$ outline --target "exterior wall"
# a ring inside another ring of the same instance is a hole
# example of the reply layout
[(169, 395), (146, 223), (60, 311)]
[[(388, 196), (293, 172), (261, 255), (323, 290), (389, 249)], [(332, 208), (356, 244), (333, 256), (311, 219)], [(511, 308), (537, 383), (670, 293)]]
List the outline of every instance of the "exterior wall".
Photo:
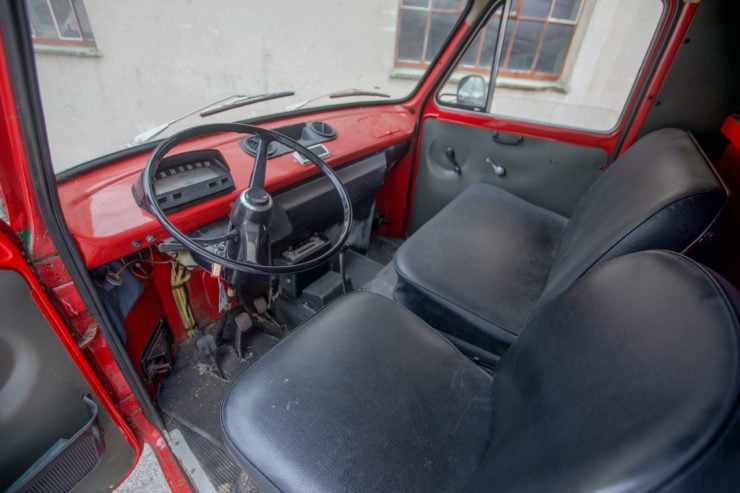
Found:
[[(171, 128), (177, 130), (191, 124), (236, 120), (282, 111), (292, 103), (345, 88), (375, 89), (401, 98), (415, 86), (417, 81), (392, 78), (397, 22), (398, 0), (376, 0), (372, 2), (222, 0), (214, 2), (175, 0), (109, 2), (105, 0), (84, 0), (98, 47), (98, 56), (37, 52), (37, 65), (54, 167), (58, 171), (124, 147), (138, 134), (230, 94), (294, 90), (296, 96), (237, 109), (204, 119), (195, 116)], [(593, 10), (579, 49), (571, 53), (567, 92), (499, 88), (495, 94), (494, 112), (515, 117), (606, 130), (616, 121), (643, 56), (634, 56), (635, 50), (644, 50), (652, 35), (653, 16), (638, 11), (649, 5), (660, 5), (660, 0), (587, 0)]]
[[(289, 104), (325, 93), (353, 87), (379, 90), (398, 96), (408, 93), (415, 83), (390, 79), (395, 43), (397, 0), (380, 0), (365, 2), (222, 0), (215, 2), (172, 0), (111, 2), (106, 0), (85, 0), (100, 55), (95, 57), (37, 52), (37, 64), (47, 126), (55, 169), (60, 170), (126, 146), (139, 133), (231, 94), (294, 90), (297, 96), (249, 106), (204, 119), (192, 116), (185, 124), (231, 121), (284, 110)], [(307, 61), (311, 68), (309, 72), (296, 70), (296, 66)], [(346, 45), (338, 47), (336, 39), (341, 39)], [(162, 36), (165, 26), (169, 37)]]
[(573, 60), (572, 67), (568, 67), (565, 77), (564, 91), (527, 91), (500, 87), (494, 92), (493, 113), (501, 115), (513, 116), (523, 120), (543, 121), (560, 125), (607, 131), (614, 127), (621, 113), (623, 105), (633, 85), (663, 9), (662, 0), (622, 0), (618, 1), (591, 0), (584, 8), (593, 10), (581, 27), (585, 29), (579, 46), (572, 46), (578, 52), (569, 54), (569, 60)]

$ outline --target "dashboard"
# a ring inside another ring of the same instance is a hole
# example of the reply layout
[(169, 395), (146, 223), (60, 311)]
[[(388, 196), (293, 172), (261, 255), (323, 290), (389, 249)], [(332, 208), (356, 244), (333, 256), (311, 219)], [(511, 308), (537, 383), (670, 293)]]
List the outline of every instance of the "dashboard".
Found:
[[(58, 185), (60, 199), (67, 224), (88, 267), (96, 267), (163, 241), (169, 236), (150, 213), (141, 207), (140, 175), (151, 151), (109, 161), (104, 165), (61, 180)], [(155, 184), (158, 199), (162, 208), (167, 210), (173, 223), (182, 231), (190, 231), (227, 215), (238, 193), (248, 186), (254, 159), (245, 135), (219, 134), (196, 139), (176, 147), (162, 162)], [(283, 133), (305, 145), (312, 146), (327, 156), (323, 159), (334, 168), (339, 168), (391, 149), (398, 150), (400, 144), (407, 143), (413, 135), (415, 116), (399, 105), (327, 111), (316, 117), (296, 116), (261, 126)], [(269, 158), (265, 185), (268, 192), (275, 193), (293, 189), (317, 175), (319, 171), (291, 152), (282, 152), (278, 147)]]

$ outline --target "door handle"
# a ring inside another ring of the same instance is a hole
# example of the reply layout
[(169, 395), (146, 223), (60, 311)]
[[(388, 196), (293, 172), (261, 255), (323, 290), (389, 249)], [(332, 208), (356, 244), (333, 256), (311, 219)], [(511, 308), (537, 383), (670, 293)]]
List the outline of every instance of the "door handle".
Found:
[(490, 165), (497, 176), (501, 177), (505, 176), (507, 172), (505, 168), (502, 166), (495, 163), (490, 157), (486, 157), (485, 159), (486, 163)]
[(502, 134), (498, 131), (494, 131), (492, 135), (492, 140), (497, 143), (503, 145), (520, 145), (523, 141), (524, 137), (522, 135), (506, 134)]
[(455, 152), (454, 148), (448, 147), (444, 149), (444, 154), (449, 161), (452, 165), (453, 171), (459, 175), (461, 175), (461, 169), (456, 159)]

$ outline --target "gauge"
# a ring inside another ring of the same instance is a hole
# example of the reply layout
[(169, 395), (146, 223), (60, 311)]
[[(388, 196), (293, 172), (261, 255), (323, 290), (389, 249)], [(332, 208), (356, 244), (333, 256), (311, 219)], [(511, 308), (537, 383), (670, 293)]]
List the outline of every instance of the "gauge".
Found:
[[(216, 150), (198, 150), (169, 156), (161, 161), (154, 178), (154, 190), (160, 208), (165, 211), (172, 211), (233, 191), (235, 187), (229, 168), (222, 154)], [(145, 208), (143, 189), (143, 182), (146, 178), (142, 172), (133, 188), (134, 197), (139, 205)]]

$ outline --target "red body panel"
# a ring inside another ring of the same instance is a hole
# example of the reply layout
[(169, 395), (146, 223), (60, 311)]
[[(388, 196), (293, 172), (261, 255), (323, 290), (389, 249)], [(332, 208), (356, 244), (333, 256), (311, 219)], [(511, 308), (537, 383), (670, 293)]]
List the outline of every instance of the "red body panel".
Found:
[(56, 309), (51, 300), (46, 294), (35, 273), (31, 269), (20, 250), (21, 245), (13, 242), (15, 234), (0, 220), (0, 269), (8, 269), (18, 272), (24, 279), (29, 286), (32, 297), (77, 368), (86, 380), (98, 399), (121, 433), (134, 449), (137, 459), (141, 452), (141, 446), (133, 431), (119, 411), (111, 397), (109, 391), (89, 364)]
[[(66, 220), (88, 267), (98, 266), (170, 237), (151, 215), (136, 205), (131, 189), (149, 156), (148, 152), (111, 164), (65, 182), (59, 186), (59, 193)], [(333, 111), (293, 118), (264, 126), (272, 128), (293, 123), (322, 120), (336, 128), (339, 138), (323, 144), (331, 151), (326, 161), (334, 168), (412, 137), (415, 123), (413, 116), (401, 106), (375, 106), (355, 110)], [(181, 229), (186, 231), (228, 214), (238, 193), (247, 187), (252, 168), (253, 159), (240, 148), (238, 141), (243, 135), (230, 134), (206, 137), (177, 148), (178, 151), (215, 148), (221, 151), (230, 167), (236, 184), (236, 191), (190, 207), (186, 210), (172, 214), (173, 222)], [(290, 153), (270, 160), (267, 169), (266, 190), (275, 191), (320, 173), (316, 167), (300, 165)], [(141, 246), (131, 246), (135, 242)]]
[[(52, 254), (56, 249), (47, 235), (35, 235), (27, 233), (44, 230), (43, 222), (33, 195), (33, 186), (29, 176), (25, 149), (19, 123), (21, 117), (15, 104), (15, 98), (12, 86), (9, 69), (3, 58), (0, 68), (0, 111), (3, 121), (0, 127), (0, 163), (0, 185), (10, 221), (11, 228), (15, 231), (21, 233), (31, 254), (37, 258)], [(2, 36), (0, 37), (0, 54), (5, 52)]]
[[(0, 59), (0, 142), (0, 185), (10, 221), (10, 227), (0, 220), (0, 268), (13, 269), (22, 275), (30, 287), (32, 296), (69, 355), (115, 424), (134, 449), (137, 462), (140, 455), (142, 443), (149, 443), (158, 453), (158, 458), (171, 488), (176, 491), (188, 490), (188, 485), (164, 439), (145, 417), (126, 380), (81, 298), (57, 252), (42, 218), (35, 196), (32, 177), (28, 168), (26, 147), (20, 125), (21, 117), (17, 106), (6, 59), (3, 55)], [(11, 238), (17, 238), (16, 233), (22, 237), (24, 245), (12, 242)], [(0, 37), (0, 53), (5, 53), (2, 37)], [(27, 257), (32, 262), (33, 268), (26, 262)], [(57, 299), (52, 301), (49, 292)]]

